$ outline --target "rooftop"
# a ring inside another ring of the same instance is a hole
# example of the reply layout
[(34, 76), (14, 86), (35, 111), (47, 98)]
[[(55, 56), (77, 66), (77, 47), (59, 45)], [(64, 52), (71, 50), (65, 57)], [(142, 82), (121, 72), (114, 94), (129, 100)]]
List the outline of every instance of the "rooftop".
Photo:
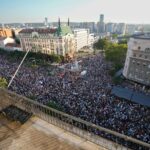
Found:
[(60, 26), (59, 32), (61, 33), (58, 33), (62, 36), (63, 36), (69, 33), (72, 34), (71, 28), (68, 26)]
[(5, 37), (1, 37), (0, 35), (0, 41), (3, 41), (7, 38)]
[(148, 31), (147, 33), (137, 34), (139, 35), (134, 35), (133, 38), (138, 39), (150, 40), (150, 33)]
[(134, 102), (140, 104), (144, 106), (150, 107), (150, 95), (146, 95), (142, 93), (136, 92), (134, 92), (134, 91), (130, 89), (117, 86), (114, 86), (112, 90), (112, 94), (117, 96), (118, 97)]
[(31, 118), (25, 124), (21, 125), (20, 123), (7, 120), (3, 115), (0, 115), (0, 149), (7, 150), (11, 149), (12, 150), (63, 150), (106, 150), (105, 148), (98, 146), (79, 137), (64, 130), (50, 124), (42, 120), (35, 116)]
[(43, 34), (48, 33), (49, 34), (53, 34), (57, 33), (59, 35), (63, 36), (69, 33), (72, 34), (71, 28), (68, 26), (60, 26), (60, 28), (41, 28), (27, 29), (23, 29), (18, 33), (27, 33), (38, 32), (39, 34)]
[(56, 32), (58, 30), (54, 28), (35, 28), (33, 29), (23, 29), (18, 33), (27, 33), (38, 32), (39, 34), (46, 33), (51, 33), (52, 34)]

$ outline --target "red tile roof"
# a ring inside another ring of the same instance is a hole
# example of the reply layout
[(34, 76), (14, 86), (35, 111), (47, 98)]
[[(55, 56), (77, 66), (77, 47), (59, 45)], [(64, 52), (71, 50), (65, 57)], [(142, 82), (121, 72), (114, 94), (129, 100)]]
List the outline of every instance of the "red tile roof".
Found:
[(19, 47), (17, 48), (22, 47), (20, 45), (13, 43), (8, 43), (4, 46), (7, 47)]
[(24, 29), (19, 32), (20, 33), (27, 33), (38, 32), (39, 34), (46, 33), (52, 33), (52, 34), (56, 32), (58, 30), (55, 28), (46, 28), (42, 29), (40, 28), (37, 28), (33, 29)]

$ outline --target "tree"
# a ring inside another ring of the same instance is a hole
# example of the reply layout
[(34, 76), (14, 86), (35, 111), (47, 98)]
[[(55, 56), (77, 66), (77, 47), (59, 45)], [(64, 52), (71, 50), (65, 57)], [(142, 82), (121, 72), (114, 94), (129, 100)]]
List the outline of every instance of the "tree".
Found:
[(115, 39), (118, 37), (118, 34), (112, 34), (112, 38)]
[(60, 63), (61, 61), (61, 57), (59, 55), (53, 54), (49, 56), (51, 57), (50, 58), (51, 62), (53, 62)]
[(0, 78), (0, 87), (2, 88), (6, 88), (8, 84), (6, 79), (1, 77)]
[(20, 45), (20, 41), (19, 38), (16, 37), (15, 40), (16, 43)]
[(124, 39), (120, 41), (119, 40), (118, 44), (127, 44), (127, 39)]
[(94, 49), (101, 49), (102, 50), (107, 49), (108, 45), (109, 45), (109, 43), (107, 39), (99, 39), (98, 42), (97, 42), (93, 45)]
[(127, 45), (125, 44), (110, 44), (105, 52), (106, 60), (111, 61), (113, 65), (112, 70), (110, 72), (111, 75), (113, 76), (116, 72), (122, 68), (126, 57), (127, 47)]
[(47, 105), (48, 107), (61, 111), (63, 111), (63, 108), (58, 104), (53, 101), (49, 101)]
[(127, 49), (127, 45), (125, 44), (113, 44), (109, 45), (109, 46), (105, 52), (106, 58), (108, 60), (113, 62), (114, 63), (121, 63), (122, 64), (124, 62), (126, 54)]

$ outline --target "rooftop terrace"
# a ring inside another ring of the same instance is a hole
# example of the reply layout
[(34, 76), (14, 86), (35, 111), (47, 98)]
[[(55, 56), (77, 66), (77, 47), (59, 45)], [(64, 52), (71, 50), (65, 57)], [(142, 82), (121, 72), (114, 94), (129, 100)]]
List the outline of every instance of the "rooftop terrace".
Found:
[(88, 142), (83, 139), (64, 130), (50, 124), (42, 120), (37, 117), (33, 117), (29, 120), (23, 125), (22, 125), (18, 122), (13, 122), (8, 120), (2, 115), (0, 115), (0, 150), (107, 150), (103, 148), (101, 148), (95, 144)]

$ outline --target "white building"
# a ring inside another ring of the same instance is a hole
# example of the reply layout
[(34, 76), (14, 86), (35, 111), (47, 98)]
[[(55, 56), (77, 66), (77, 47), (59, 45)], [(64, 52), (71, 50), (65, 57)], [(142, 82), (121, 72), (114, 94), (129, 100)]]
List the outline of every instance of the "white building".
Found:
[(3, 48), (8, 44), (15, 44), (15, 40), (13, 38), (7, 37), (0, 37), (0, 47), (4, 47)]
[(125, 65), (124, 67), (123, 74), (125, 77), (132, 80), (146, 85), (150, 85), (150, 34), (145, 34), (141, 35), (137, 35), (131, 38), (130, 39), (128, 43), (128, 48)]
[(94, 44), (95, 38), (93, 33), (91, 33), (90, 35), (89, 33), (88, 40), (88, 46), (92, 46)]
[(27, 29), (23, 29), (23, 30), (19, 32), (19, 36), (22, 49), (25, 51), (29, 50), (35, 52), (39, 52), (47, 54), (56, 54), (65, 56), (68, 55), (71, 57), (73, 57), (75, 50), (75, 39), (69, 26), (60, 26), (57, 28), (49, 28)]
[(85, 46), (88, 46), (89, 30), (90, 29), (74, 29), (73, 32), (75, 37), (76, 43), (76, 50), (77, 52), (82, 48)]

